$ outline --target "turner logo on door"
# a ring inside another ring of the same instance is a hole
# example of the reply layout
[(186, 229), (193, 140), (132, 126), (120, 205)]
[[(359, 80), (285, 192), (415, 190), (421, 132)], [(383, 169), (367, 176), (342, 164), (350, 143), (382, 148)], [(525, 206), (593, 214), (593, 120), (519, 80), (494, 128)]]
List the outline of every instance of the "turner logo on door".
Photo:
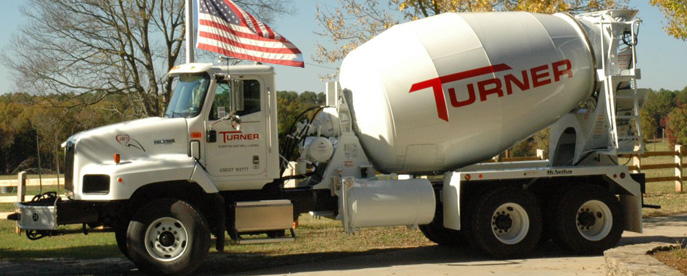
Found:
[(226, 145), (227, 142), (236, 141), (256, 140), (260, 140), (259, 134), (253, 133), (244, 133), (241, 131), (221, 131), (223, 132), (218, 132), (222, 135), (223, 139), (223, 141)]

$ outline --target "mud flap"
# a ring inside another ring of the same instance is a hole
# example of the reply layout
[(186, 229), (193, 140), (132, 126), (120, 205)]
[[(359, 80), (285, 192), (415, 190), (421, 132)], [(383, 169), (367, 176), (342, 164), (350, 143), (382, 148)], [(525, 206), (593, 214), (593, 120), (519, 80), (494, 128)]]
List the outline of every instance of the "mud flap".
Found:
[(215, 220), (216, 225), (214, 234), (216, 238), (216, 242), (215, 247), (218, 252), (223, 252), (225, 244), (226, 219), (226, 207), (224, 197), (218, 193), (214, 195), (214, 207), (216, 211), (216, 222)]

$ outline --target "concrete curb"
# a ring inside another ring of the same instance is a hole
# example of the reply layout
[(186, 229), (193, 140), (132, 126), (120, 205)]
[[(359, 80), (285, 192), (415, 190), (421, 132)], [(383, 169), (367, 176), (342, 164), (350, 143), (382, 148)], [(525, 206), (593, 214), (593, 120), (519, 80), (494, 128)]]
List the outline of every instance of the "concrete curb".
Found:
[(624, 275), (632, 276), (645, 275), (681, 276), (685, 276), (681, 272), (664, 264), (646, 253), (658, 248), (671, 246), (675, 244), (660, 242), (654, 242), (650, 243), (622, 246), (604, 251), (605, 267), (607, 275), (617, 276)]

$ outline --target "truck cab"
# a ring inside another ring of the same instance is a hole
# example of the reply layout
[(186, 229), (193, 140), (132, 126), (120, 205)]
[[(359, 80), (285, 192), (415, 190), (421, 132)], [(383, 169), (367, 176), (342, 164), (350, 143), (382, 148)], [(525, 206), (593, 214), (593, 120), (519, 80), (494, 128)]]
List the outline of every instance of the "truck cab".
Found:
[(173, 81), (174, 92), (164, 117), (169, 118), (185, 118), (187, 125), (189, 155), (198, 161), (205, 169), (206, 176), (220, 191), (231, 190), (247, 190), (260, 189), (266, 184), (279, 178), (276, 93), (274, 89), (274, 70), (271, 66), (261, 65), (213, 66), (209, 64), (185, 64), (173, 67), (168, 75)]

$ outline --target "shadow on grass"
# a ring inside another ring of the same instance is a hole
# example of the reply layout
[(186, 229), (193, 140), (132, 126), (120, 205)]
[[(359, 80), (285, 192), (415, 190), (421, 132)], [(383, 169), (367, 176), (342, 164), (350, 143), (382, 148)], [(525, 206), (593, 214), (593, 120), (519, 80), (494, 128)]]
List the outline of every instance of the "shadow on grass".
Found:
[(20, 248), (22, 249), (6, 248), (0, 248), (0, 260), (15, 260), (30, 259), (53, 258), (84, 259), (100, 259), (105, 258), (120, 257), (121, 254), (116, 246), (100, 246), (95, 245), (91, 246), (83, 246), (69, 247), (54, 249), (44, 249), (38, 248), (34, 249)]
[(121, 256), (116, 246), (78, 246), (58, 249), (22, 249), (0, 248), (0, 275), (16, 276), (37, 275), (142, 275), (137, 270), (134, 264)]

